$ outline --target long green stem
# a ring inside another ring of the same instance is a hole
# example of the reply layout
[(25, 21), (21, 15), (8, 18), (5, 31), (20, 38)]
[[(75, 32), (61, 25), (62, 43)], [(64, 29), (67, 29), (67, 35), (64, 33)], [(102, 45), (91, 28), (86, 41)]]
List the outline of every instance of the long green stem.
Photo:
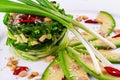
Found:
[(57, 12), (59, 11), (54, 7), (54, 6), (50, 4), (51, 3), (47, 1), (49, 0), (35, 0), (41, 4), (46, 5), (46, 7), (48, 7), (53, 10)]

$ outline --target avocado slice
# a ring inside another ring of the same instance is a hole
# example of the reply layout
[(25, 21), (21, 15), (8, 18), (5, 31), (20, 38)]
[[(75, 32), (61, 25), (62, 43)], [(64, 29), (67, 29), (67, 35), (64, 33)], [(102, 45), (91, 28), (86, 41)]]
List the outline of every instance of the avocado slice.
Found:
[(69, 57), (69, 53), (68, 55), (66, 51), (63, 53), (59, 53), (59, 56), (60, 64), (64, 73), (65, 74), (67, 79), (70, 80), (90, 80), (88, 76), (86, 71), (83, 69), (82, 68), (82, 67), (78, 65), (76, 61), (70, 56)]
[(106, 71), (101, 63), (102, 62), (98, 62), (102, 65), (100, 65), (102, 72), (102, 74), (98, 74), (95, 70), (95, 68), (91, 60), (89, 55), (85, 55), (81, 53), (82, 54), (80, 54), (73, 49), (74, 48), (68, 47), (67, 50), (68, 51), (70, 56), (73, 58), (74, 58), (74, 61), (75, 59), (77, 63), (87, 72), (92, 76), (98, 79), (99, 80), (120, 80), (120, 77), (113, 76), (106, 72)]
[(44, 80), (62, 80), (64, 78), (64, 74), (60, 66), (58, 58), (57, 58), (52, 62), (51, 62), (44, 72), (41, 79)]
[(108, 36), (112, 33), (116, 25), (116, 24), (115, 20), (111, 14), (105, 11), (100, 11), (96, 19), (96, 20), (100, 20), (102, 23), (101, 29), (103, 33), (104, 33)]

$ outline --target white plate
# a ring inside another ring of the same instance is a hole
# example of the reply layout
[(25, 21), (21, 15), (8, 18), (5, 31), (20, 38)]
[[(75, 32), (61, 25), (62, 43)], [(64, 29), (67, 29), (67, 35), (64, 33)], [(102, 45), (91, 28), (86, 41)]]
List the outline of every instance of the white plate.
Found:
[[(109, 12), (113, 15), (115, 19), (117, 24), (116, 27), (119, 28), (120, 28), (120, 18), (118, 16), (120, 16), (120, 15), (119, 15), (120, 11), (118, 12), (119, 8), (118, 10), (119, 3), (118, 0), (114, 1), (109, 1), (110, 4), (109, 5), (107, 1), (96, 0), (98, 1), (94, 0), (73, 0), (75, 1), (71, 0), (72, 1), (68, 0), (55, 0), (59, 2), (60, 2), (62, 7), (64, 7), (67, 12), (72, 14), (76, 16), (83, 15), (87, 15), (92, 19), (94, 19), (97, 15), (100, 10), (104, 10)], [(9, 52), (9, 50), (8, 46), (5, 45), (6, 39), (7, 38), (6, 33), (6, 28), (2, 21), (3, 19), (4, 14), (2, 13), (0, 13), (0, 80), (27, 80), (27, 77), (21, 78), (13, 75), (9, 68), (5, 66), (8, 60), (6, 59), (12, 56), (15, 56)], [(49, 63), (47, 63), (43, 61), (29, 62), (31, 61), (22, 60), (21, 58), (17, 57), (15, 58), (19, 59), (19, 65), (24, 66), (28, 66), (30, 69), (29, 73), (33, 71), (36, 71), (40, 73), (40, 77), (41, 76), (44, 70), (45, 70)], [(94, 25), (86, 25), (88, 28), (96, 28), (96, 26), (94, 27)], [(119, 53), (120, 53), (120, 49), (115, 50)], [(120, 68), (120, 65), (116, 65), (116, 66)], [(91, 80), (96, 80), (93, 78), (91, 78)], [(113, 5), (118, 5), (116, 6)], [(33, 80), (35, 80), (34, 78)], [(17, 78), (19, 79), (16, 79)]]

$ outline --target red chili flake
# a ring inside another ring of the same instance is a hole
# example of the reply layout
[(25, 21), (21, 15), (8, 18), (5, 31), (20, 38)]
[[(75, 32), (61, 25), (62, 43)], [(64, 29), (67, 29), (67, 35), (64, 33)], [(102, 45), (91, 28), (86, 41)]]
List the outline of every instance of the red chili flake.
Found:
[(20, 66), (14, 70), (13, 75), (18, 75), (20, 72), (26, 70), (24, 71), (28, 71), (29, 68), (25, 66)]
[(120, 77), (120, 70), (117, 69), (112, 67), (111, 67), (108, 66), (104, 67), (108, 73), (114, 76)]
[(86, 23), (91, 23), (95, 24), (99, 22), (94, 21), (96, 20), (89, 19), (84, 22)]
[(35, 15), (23, 15), (25, 16), (21, 16), (19, 20), (20, 24), (21, 23), (33, 22), (37, 19)]
[(112, 37), (113, 38), (120, 37), (120, 34), (118, 34)]

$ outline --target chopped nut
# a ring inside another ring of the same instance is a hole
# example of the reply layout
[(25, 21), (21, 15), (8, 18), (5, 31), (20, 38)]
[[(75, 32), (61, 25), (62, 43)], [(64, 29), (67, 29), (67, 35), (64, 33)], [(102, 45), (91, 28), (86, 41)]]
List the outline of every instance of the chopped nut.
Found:
[(78, 16), (76, 19), (76, 21), (81, 22), (83, 20), (87, 20), (89, 18), (86, 16)]
[(18, 60), (15, 60), (14, 57), (11, 57), (7, 60), (9, 60), (7, 64), (7, 65), (11, 70), (12, 72), (13, 70), (13, 75), (18, 75), (19, 77), (23, 77), (27, 75), (27, 73), (28, 67), (24, 66), (18, 66)]
[(10, 13), (10, 15), (14, 20), (18, 14), (16, 13)]
[(28, 79), (31, 79), (39, 75), (39, 73), (37, 72), (32, 72), (28, 77)]
[(21, 71), (18, 75), (20, 77), (25, 77), (27, 75), (27, 71), (23, 70), (25, 71)]
[(27, 43), (28, 41), (28, 40), (23, 33), (19, 35), (21, 36), (21, 37), (24, 42)]
[(101, 24), (104, 22), (100, 19), (95, 19), (95, 21)]
[(83, 20), (82, 17), (83, 16), (80, 16), (75, 19), (75, 20), (79, 22), (81, 22)]
[(84, 20), (87, 20), (88, 18), (88, 16), (82, 16), (83, 21)]
[(39, 38), (40, 43), (41, 42), (44, 42), (45, 39), (51, 39), (51, 34), (46, 34), (48, 35), (45, 34), (43, 35)]
[(120, 29), (117, 29), (115, 30), (114, 31), (115, 34), (120, 34)]
[(14, 57), (11, 57), (7, 60), (9, 60), (7, 64), (8, 68), (9, 66), (12, 72), (13, 71), (17, 68), (18, 60), (15, 60)]
[(12, 60), (8, 62), (7, 65), (9, 67), (11, 67), (13, 65), (17, 65), (18, 63), (18, 61), (16, 60)]
[(54, 56), (49, 56), (44, 59), (45, 62), (49, 62), (54, 61), (52, 60), (56, 57)]
[(40, 42), (43, 42), (47, 37), (47, 35), (42, 35), (39, 39)]
[(11, 67), (12, 65), (11, 61), (10, 63), (9, 61), (7, 64), (8, 67)]
[(10, 67), (11, 71), (13, 71), (18, 67), (15, 65), (13, 65)]
[(13, 65), (17, 65), (18, 64), (18, 60), (11, 60), (11, 62)]
[(40, 74), (37, 72), (32, 72), (32, 75), (37, 76)]
[(45, 17), (43, 21), (46, 22), (51, 22), (52, 20), (50, 18), (46, 17), (46, 19)]
[(25, 14), (17, 14), (14, 19), (14, 20), (13, 24), (16, 25), (20, 24), (19, 23), (19, 21), (20, 17), (24, 15)]

